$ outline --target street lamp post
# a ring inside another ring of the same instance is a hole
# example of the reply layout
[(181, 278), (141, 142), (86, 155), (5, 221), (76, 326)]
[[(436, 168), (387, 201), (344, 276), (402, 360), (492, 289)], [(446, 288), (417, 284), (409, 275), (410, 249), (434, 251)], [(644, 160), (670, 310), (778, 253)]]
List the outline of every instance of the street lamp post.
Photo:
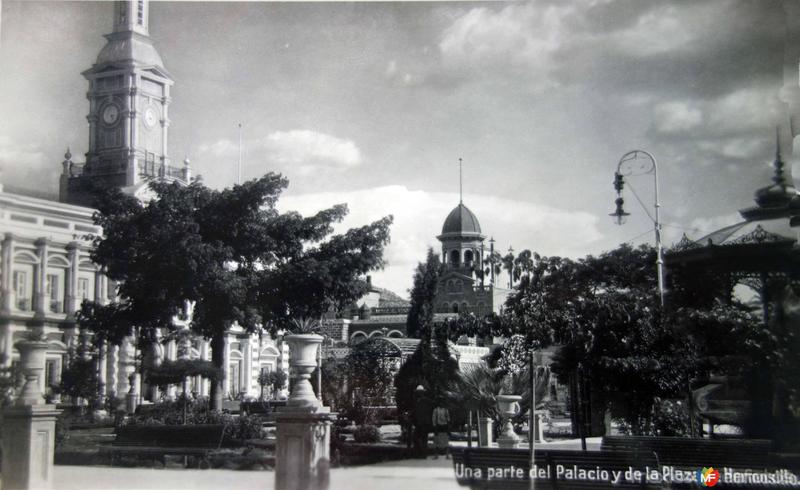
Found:
[[(642, 150), (633, 150), (624, 154), (619, 161), (615, 176), (614, 185), (617, 195), (615, 212), (610, 214), (621, 226), (625, 221), (625, 217), (630, 215), (623, 210), (624, 200), (621, 195), (624, 185), (624, 176), (644, 175), (652, 173), (654, 177), (654, 214), (652, 217), (644, 206), (645, 211), (654, 223), (654, 227), (657, 256), (656, 260), (658, 289), (661, 305), (664, 306), (664, 285), (663, 262), (660, 216), (659, 211), (660, 207), (659, 196), (658, 169), (656, 158), (649, 152)], [(648, 158), (652, 165), (636, 165), (640, 155)]]

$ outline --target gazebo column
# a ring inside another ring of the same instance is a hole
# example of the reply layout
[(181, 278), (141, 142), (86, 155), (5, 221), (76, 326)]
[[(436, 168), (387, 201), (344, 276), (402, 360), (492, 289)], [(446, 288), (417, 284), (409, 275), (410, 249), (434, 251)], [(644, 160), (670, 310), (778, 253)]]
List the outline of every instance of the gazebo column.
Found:
[[(169, 361), (175, 361), (177, 357), (177, 348), (175, 340), (169, 340), (165, 347), (165, 359)], [(175, 384), (170, 384), (167, 388), (166, 392), (166, 396), (167, 400), (175, 400), (177, 388)]]

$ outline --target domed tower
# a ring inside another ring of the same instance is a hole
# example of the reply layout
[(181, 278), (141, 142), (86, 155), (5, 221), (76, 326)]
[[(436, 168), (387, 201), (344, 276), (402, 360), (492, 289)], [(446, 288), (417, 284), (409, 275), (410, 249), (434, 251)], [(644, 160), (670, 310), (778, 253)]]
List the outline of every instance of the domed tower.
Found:
[(461, 202), (449, 214), (444, 222), (441, 233), (437, 238), (442, 244), (442, 261), (445, 265), (445, 270), (440, 277), (435, 300), (436, 311), (440, 313), (474, 313), (478, 315), (484, 315), (494, 310), (493, 286), (477, 280), (479, 276), (475, 272), (483, 270), (483, 242), (486, 237), (482, 234), (480, 225), (475, 214)]
[(475, 214), (460, 202), (448, 215), (444, 222), (441, 234), (437, 238), (442, 244), (442, 259), (448, 270), (455, 270), (472, 278), (475, 268), (482, 268), (482, 259), (481, 248), (485, 237), (481, 232), (480, 224)]

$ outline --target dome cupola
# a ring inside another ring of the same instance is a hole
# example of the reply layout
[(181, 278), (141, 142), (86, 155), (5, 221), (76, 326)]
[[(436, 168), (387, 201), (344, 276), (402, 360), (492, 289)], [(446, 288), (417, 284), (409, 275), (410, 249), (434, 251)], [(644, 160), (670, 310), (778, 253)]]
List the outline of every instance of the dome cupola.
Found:
[(481, 235), (481, 230), (479, 222), (475, 214), (460, 202), (448, 215), (444, 222), (442, 229), (442, 237), (472, 236), (475, 237)]

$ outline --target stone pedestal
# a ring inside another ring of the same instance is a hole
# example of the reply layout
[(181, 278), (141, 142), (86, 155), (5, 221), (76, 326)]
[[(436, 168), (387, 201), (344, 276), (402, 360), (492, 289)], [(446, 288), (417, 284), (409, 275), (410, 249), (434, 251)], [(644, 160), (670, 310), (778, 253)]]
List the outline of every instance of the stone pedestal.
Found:
[(2, 474), (2, 490), (48, 489), (53, 487), (53, 472), (56, 416), (61, 412), (52, 405), (32, 405), (14, 406), (4, 410), (2, 446), (3, 455)]
[(479, 447), (489, 447), (493, 444), (494, 440), (494, 436), (493, 432), (494, 428), (494, 422), (492, 418), (488, 417), (478, 417), (479, 431)]
[(130, 387), (125, 399), (126, 405), (125, 405), (127, 413), (131, 414), (135, 413), (136, 409), (139, 404), (139, 394), (137, 388), (139, 385), (138, 374), (133, 374), (129, 379), (129, 385)]
[(275, 417), (277, 429), (275, 481), (277, 490), (325, 490), (329, 488), (330, 456), (329, 451), (331, 422), (337, 417), (324, 407), (314, 412), (291, 410), (277, 413)]
[(529, 442), (544, 442), (543, 432), (544, 428), (543, 417), (541, 413), (535, 412), (534, 415), (534, 427), (529, 429)]

